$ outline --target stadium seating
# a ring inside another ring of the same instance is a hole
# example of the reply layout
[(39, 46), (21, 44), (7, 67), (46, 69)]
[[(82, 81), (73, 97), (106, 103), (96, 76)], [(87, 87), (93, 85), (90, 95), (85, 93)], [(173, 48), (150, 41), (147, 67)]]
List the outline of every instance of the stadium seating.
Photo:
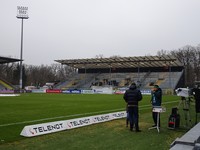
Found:
[(6, 88), (0, 84), (0, 90), (4, 90)]
[(158, 84), (161, 88), (166, 89), (175, 89), (183, 73), (184, 72), (136, 72), (134, 73), (92, 73), (78, 74), (78, 73), (67, 80), (59, 84), (56, 88), (63, 89), (89, 89), (92, 85), (99, 86), (107, 86), (122, 87), (126, 87), (130, 85), (133, 82), (139, 83), (141, 89), (151, 89), (154, 84)]
[(13, 89), (14, 89), (11, 85), (4, 80), (2, 79), (0, 79), (0, 89), (3, 89), (1, 90), (6, 89), (12, 90)]

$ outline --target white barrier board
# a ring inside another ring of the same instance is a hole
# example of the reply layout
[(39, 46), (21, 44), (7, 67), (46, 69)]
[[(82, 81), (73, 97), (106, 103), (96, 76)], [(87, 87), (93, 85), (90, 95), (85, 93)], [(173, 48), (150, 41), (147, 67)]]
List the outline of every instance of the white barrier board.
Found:
[(40, 135), (47, 134), (60, 131), (65, 130), (66, 130), (66, 122), (64, 121), (59, 121), (55, 122), (51, 122), (42, 124), (31, 125), (27, 126), (24, 127), (20, 135), (27, 137), (31, 137)]
[(0, 96), (5, 97), (20, 96), (20, 94), (0, 94)]
[(120, 111), (122, 112), (117, 112), (106, 114), (92, 116), (80, 118), (67, 120), (52, 122), (40, 124), (25, 126), (21, 132), (20, 135), (27, 137), (31, 137), (36, 136), (47, 134), (71, 129), (81, 127), (98, 123), (100, 123), (113, 120), (122, 118), (126, 117), (126, 111)]

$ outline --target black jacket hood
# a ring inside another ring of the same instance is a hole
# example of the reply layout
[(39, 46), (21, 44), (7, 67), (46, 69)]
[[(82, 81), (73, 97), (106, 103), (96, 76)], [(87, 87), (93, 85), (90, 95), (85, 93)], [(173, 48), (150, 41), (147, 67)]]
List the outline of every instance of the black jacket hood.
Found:
[(132, 90), (136, 89), (136, 84), (130, 84), (132, 85), (128, 88)]

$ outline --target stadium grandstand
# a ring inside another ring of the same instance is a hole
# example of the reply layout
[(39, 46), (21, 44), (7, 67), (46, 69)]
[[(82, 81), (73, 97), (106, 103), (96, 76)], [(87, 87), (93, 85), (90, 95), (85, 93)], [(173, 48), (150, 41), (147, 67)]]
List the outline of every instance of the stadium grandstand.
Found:
[(174, 90), (175, 88), (183, 86), (184, 80), (184, 67), (182, 63), (178, 59), (173, 56), (169, 55), (162, 56), (151, 56), (129, 57), (124, 57), (102, 58), (78, 59), (54, 60), (57, 62), (63, 64), (61, 65), (66, 65), (74, 69), (76, 73), (70, 78), (63, 82), (58, 84), (55, 88), (62, 89), (89, 89), (93, 86), (111, 86), (114, 88), (124, 88), (129, 86), (133, 82), (137, 83), (141, 90), (150, 90), (154, 84), (158, 85), (164, 90)]
[(7, 57), (4, 57), (0, 56), (0, 64), (10, 63), (13, 62), (18, 62), (22, 60), (19, 59)]
[[(6, 93), (10, 91), (10, 90), (14, 90), (15, 88), (13, 85), (0, 77), (0, 93), (5, 93), (6, 91)], [(22, 61), (19, 59), (13, 58), (0, 56), (0, 65), (5, 64), (16, 62)]]

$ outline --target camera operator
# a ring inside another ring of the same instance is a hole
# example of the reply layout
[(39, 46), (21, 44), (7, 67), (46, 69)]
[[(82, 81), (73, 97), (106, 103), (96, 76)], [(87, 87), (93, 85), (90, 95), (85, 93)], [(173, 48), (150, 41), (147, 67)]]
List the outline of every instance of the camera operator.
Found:
[(140, 132), (138, 122), (139, 118), (138, 111), (138, 101), (142, 100), (142, 95), (140, 91), (141, 90), (138, 90), (135, 83), (132, 83), (129, 89), (127, 90), (126, 91), (123, 97), (127, 104), (128, 108), (128, 112), (129, 118), (128, 117), (130, 124), (130, 131), (133, 131), (133, 126), (135, 126), (135, 130), (136, 132)]
[[(154, 88), (152, 89), (151, 96), (151, 101), (152, 107), (154, 107), (161, 106), (162, 100), (162, 92), (161, 88), (157, 85), (154, 85)], [(154, 125), (151, 127), (156, 127), (157, 125), (157, 118), (158, 112), (152, 112), (153, 122), (154, 120)], [(160, 117), (159, 119), (159, 124), (158, 124), (160, 128)]]

